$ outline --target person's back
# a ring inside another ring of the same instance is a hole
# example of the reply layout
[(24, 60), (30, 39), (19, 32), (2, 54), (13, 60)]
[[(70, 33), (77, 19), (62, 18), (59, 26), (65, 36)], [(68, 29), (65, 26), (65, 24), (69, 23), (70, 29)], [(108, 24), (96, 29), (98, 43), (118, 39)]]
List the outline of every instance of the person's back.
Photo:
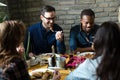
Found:
[(0, 66), (2, 69), (2, 75), (3, 73), (5, 77), (9, 78), (9, 80), (30, 80), (30, 75), (29, 77), (27, 66), (25, 60), (24, 61), (23, 56), (20, 56), (22, 55), (18, 53), (16, 49), (24, 39), (25, 31), (25, 27), (21, 22), (15, 21), (5, 21), (1, 23), (0, 24)]
[(97, 33), (94, 40), (94, 48), (96, 53), (97, 53), (95, 57), (102, 55), (102, 58), (100, 63), (97, 69), (97, 73), (96, 71), (98, 78), (98, 80), (100, 79), (101, 80), (120, 80), (120, 64), (119, 66), (120, 62), (120, 30), (118, 25), (114, 22), (108, 21), (110, 22), (104, 22), (101, 26), (101, 27)]

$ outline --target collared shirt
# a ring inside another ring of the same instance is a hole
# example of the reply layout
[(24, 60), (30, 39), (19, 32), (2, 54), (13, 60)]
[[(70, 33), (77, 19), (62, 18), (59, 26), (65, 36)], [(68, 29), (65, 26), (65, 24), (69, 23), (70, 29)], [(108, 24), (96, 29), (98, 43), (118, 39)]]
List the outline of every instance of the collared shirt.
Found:
[[(33, 25), (28, 28), (28, 33), (30, 32), (30, 51), (28, 52), (32, 52), (37, 55), (41, 53), (48, 53), (52, 52), (51, 46), (54, 45), (55, 47), (55, 51), (56, 53), (60, 53), (64, 54), (66, 49), (64, 42), (64, 40), (62, 41), (55, 40), (57, 39), (55, 37), (56, 31), (62, 31), (62, 28), (60, 27), (56, 24), (53, 25), (53, 31), (49, 30), (50, 31), (45, 31), (47, 30), (43, 27), (42, 22), (39, 23), (37, 23)], [(27, 36), (25, 40), (25, 49), (27, 49), (27, 45), (28, 41), (27, 43), (28, 39), (28, 34)]]
[(77, 25), (73, 27), (72, 27), (70, 31), (70, 50), (73, 51), (77, 49), (77, 48), (81, 48), (90, 47), (92, 44), (94, 37), (94, 36), (96, 32), (99, 27), (98, 25), (94, 25), (94, 26), (91, 30), (87, 36), (86, 32), (83, 31), (81, 25)]

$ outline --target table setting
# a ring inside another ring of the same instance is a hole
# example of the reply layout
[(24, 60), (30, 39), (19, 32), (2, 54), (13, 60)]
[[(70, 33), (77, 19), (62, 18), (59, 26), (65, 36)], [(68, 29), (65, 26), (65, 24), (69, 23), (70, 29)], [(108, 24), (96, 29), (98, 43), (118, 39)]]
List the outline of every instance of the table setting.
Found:
[[(30, 75), (32, 79), (33, 80), (42, 80), (42, 77), (35, 77), (35, 72), (37, 76), (38, 72), (40, 75), (40, 73), (51, 72), (51, 73), (55, 71), (53, 70), (58, 70), (61, 74), (61, 80), (64, 80), (67, 75), (79, 65), (83, 62), (84, 62), (86, 58), (91, 58), (93, 57), (95, 53), (93, 52), (82, 52), (84, 53), (74, 54), (63, 54), (65, 55), (61, 54), (51, 53), (46, 53), (39, 55), (35, 56), (30, 62), (33, 64), (29, 67), (29, 71), (28, 69)], [(34, 73), (34, 75), (31, 74)], [(49, 80), (51, 79), (46, 79)], [(40, 79), (37, 79), (38, 78)]]

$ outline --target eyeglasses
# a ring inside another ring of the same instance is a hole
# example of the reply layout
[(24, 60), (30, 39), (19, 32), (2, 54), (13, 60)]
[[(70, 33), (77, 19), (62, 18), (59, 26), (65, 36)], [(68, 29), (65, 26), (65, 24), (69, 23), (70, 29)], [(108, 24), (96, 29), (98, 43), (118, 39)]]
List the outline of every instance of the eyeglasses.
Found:
[(43, 15), (42, 16), (48, 20), (55, 20), (56, 18), (56, 16), (52, 18), (48, 18)]

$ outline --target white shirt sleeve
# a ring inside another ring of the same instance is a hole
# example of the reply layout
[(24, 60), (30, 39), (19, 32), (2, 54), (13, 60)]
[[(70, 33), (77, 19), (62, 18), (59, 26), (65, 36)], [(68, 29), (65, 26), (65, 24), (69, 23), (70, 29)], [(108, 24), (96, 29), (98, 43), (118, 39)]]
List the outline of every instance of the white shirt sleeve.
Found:
[(87, 59), (82, 63), (72, 72), (67, 76), (66, 80), (76, 80), (73, 78), (81, 78), (79, 79), (83, 78), (89, 80), (95, 80), (96, 78), (96, 69), (99, 63), (97, 62), (100, 62), (96, 59), (92, 60), (93, 59)]

